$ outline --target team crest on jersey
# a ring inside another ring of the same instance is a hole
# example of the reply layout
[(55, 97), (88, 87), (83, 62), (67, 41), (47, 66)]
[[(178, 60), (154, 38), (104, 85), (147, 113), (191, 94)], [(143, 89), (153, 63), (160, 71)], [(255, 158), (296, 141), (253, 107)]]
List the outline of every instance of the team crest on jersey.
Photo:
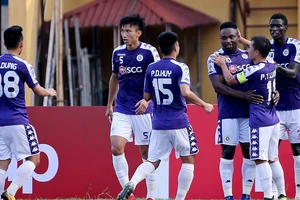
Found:
[(288, 56), (289, 54), (289, 50), (287, 49), (286, 48), (283, 52), (284, 57), (285, 56)]
[(237, 71), (237, 66), (233, 65), (230, 65), (229, 68), (229, 72), (230, 70), (231, 74), (235, 74)]
[(119, 67), (119, 72), (121, 75), (126, 74), (126, 67), (122, 66)]
[(231, 63), (232, 62), (230, 58), (227, 56), (225, 58), (226, 63)]
[(137, 61), (141, 62), (143, 59), (143, 55), (142, 54), (138, 54), (136, 58), (137, 60)]
[(248, 55), (246, 54), (242, 54), (242, 58), (247, 59), (248, 59)]

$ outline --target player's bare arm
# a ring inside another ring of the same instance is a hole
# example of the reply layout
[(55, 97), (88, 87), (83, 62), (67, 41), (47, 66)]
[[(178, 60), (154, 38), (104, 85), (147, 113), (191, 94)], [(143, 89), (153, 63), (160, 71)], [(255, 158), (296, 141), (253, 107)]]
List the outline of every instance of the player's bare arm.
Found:
[(280, 94), (276, 89), (273, 93), (274, 95), (273, 102), (275, 106), (277, 105), (280, 99)]
[(105, 114), (110, 122), (112, 122), (113, 108), (113, 103), (116, 97), (118, 90), (119, 86), (118, 81), (118, 74), (113, 72), (110, 78), (109, 85), (109, 89), (108, 100), (106, 114)]
[(245, 46), (247, 48), (249, 48), (251, 43), (251, 41), (246, 39), (247, 38), (242, 37), (240, 32), (239, 29), (237, 29), (239, 38), (238, 42)]
[(277, 68), (277, 72), (280, 73), (281, 73), (290, 78), (294, 78), (292, 79), (296, 78), (297, 75), (300, 69), (300, 64), (295, 62), (293, 62), (289, 64), (289, 68), (284, 68), (280, 66), (276, 65), (278, 66)]
[(32, 88), (32, 91), (36, 94), (34, 95), (41, 96), (52, 96), (52, 97), (57, 95), (56, 91), (52, 88), (46, 89), (42, 87), (38, 84), (36, 86)]
[(152, 100), (147, 101), (144, 99), (143, 99), (138, 102), (137, 103), (135, 106), (136, 108), (137, 106), (136, 110), (136, 114), (142, 114), (147, 110), (148, 106), (151, 101)]
[(149, 104), (152, 100), (152, 95), (150, 93), (146, 93), (145, 91), (144, 95), (144, 99), (140, 100), (135, 106), (137, 107), (136, 112), (136, 114), (143, 114), (147, 109)]
[(150, 102), (153, 98), (152, 94), (150, 93), (148, 93), (144, 92), (144, 100), (148, 102)]
[(218, 56), (213, 56), (212, 59), (214, 63), (221, 67), (223, 75), (224, 78), (229, 85), (235, 85), (240, 83), (235, 79), (235, 78), (229, 71), (227, 67), (225, 58), (224, 56), (216, 55)]
[(224, 77), (220, 75), (213, 75), (215, 76), (210, 76), (210, 80), (213, 86), (216, 93), (228, 96), (244, 99), (252, 103), (258, 104), (263, 102), (263, 98), (261, 95), (255, 94), (255, 91), (253, 90), (249, 90), (248, 92), (244, 92), (236, 90), (233, 89), (224, 84)]
[(194, 94), (190, 89), (190, 86), (186, 84), (180, 84), (180, 90), (183, 97), (184, 97), (191, 102), (203, 108), (204, 108), (207, 113), (211, 113), (213, 110), (213, 105), (210, 104), (205, 102)]

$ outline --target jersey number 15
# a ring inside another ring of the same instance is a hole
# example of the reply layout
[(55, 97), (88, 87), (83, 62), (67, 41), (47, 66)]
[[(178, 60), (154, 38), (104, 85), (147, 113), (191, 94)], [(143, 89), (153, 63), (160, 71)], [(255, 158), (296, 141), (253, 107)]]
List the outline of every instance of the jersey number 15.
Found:
[[(166, 88), (164, 88), (164, 85), (171, 85), (172, 83), (172, 79), (170, 78), (154, 78), (152, 82), (155, 92), (155, 96), (157, 105), (170, 105), (173, 101), (174, 97), (172, 91)], [(165, 96), (166, 95), (169, 97), (161, 100), (163, 101), (161, 103), (160, 92)]]
[[(19, 93), (19, 85), (18, 87), (19, 81), (19, 77), (16, 73), (15, 71), (7, 71), (2, 78), (2, 74), (0, 74), (0, 97), (4, 96), (3, 95), (3, 94), (8, 98), (16, 98)], [(4, 84), (3, 88), (2, 86), (2, 80)]]

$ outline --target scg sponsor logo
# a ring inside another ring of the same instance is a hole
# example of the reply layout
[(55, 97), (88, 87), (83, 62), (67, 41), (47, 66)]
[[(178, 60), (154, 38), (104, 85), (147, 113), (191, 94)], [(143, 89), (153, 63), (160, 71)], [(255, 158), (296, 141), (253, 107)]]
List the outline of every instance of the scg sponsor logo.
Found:
[(284, 68), (289, 68), (289, 63), (281, 63), (280, 66)]
[(142, 73), (142, 71), (143, 71), (141, 66), (137, 67), (128, 67), (120, 66), (119, 70), (120, 74), (124, 75), (125, 74), (131, 74), (131, 73), (133, 74), (138, 73)]
[(237, 67), (237, 71), (240, 72), (246, 69), (251, 65), (249, 64), (245, 64), (241, 65), (238, 65)]

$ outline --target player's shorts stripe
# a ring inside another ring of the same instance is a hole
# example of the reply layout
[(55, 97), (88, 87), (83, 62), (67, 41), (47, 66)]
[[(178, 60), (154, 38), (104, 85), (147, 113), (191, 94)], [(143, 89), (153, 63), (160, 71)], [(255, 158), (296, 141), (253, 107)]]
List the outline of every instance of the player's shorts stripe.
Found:
[(259, 128), (254, 128), (250, 127), (250, 158), (253, 159), (259, 158)]
[(218, 144), (222, 144), (223, 143), (222, 130), (222, 120), (218, 120), (218, 124), (217, 131), (218, 134), (217, 138), (217, 142)]
[(195, 133), (194, 133), (192, 128), (190, 125), (188, 128), (187, 126), (188, 138), (189, 136), (190, 150), (190, 154), (192, 155), (198, 153), (199, 150), (197, 141)]
[(24, 125), (24, 127), (25, 129), (28, 142), (31, 154), (36, 154), (40, 152), (39, 149), (38, 142), (36, 138), (36, 134), (34, 129), (33, 128), (29, 123), (28, 125)]

